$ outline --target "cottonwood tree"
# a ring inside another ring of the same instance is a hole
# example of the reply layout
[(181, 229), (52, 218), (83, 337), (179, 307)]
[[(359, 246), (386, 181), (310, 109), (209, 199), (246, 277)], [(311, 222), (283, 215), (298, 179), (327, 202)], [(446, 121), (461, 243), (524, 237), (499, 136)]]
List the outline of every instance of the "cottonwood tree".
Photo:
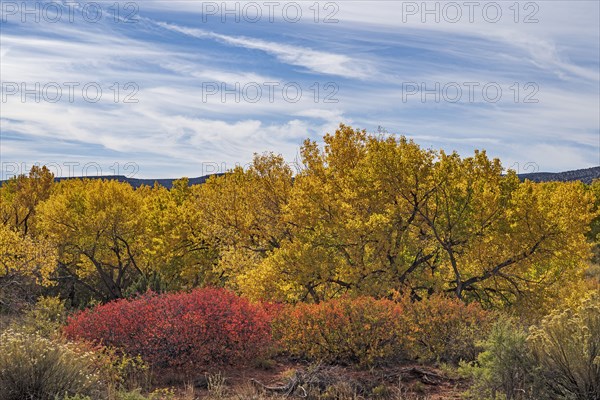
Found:
[(219, 248), (219, 262), (215, 270), (223, 280), (236, 289), (244, 288), (245, 292), (258, 290), (255, 280), (249, 278), (248, 273), (253, 273), (261, 262), (270, 255), (273, 250), (281, 246), (283, 240), (290, 235), (289, 228), (281, 218), (284, 209), (288, 202), (292, 187), (292, 171), (281, 156), (266, 153), (261, 155), (255, 155), (252, 165), (245, 170), (239, 166), (225, 175), (212, 177), (205, 183), (194, 188), (196, 206), (199, 211), (199, 223), (206, 225), (206, 231)]
[(568, 280), (577, 278), (588, 255), (589, 247), (585, 235), (593, 214), (593, 198), (587, 193), (582, 183), (546, 183), (520, 182), (512, 170), (504, 174), (499, 160), (490, 160), (484, 152), (476, 152), (473, 157), (461, 158), (455, 153), (448, 155), (442, 151), (434, 167), (433, 196), (419, 211), (420, 219), (436, 241), (443, 255), (439, 268), (440, 276), (444, 278), (447, 289), (460, 298), (467, 296), (493, 305), (498, 302), (511, 303), (518, 297), (533, 292), (542, 292), (558, 284), (560, 279), (564, 285)]
[[(522, 297), (552, 296), (553, 290), (579, 278), (589, 255), (589, 246), (585, 234), (594, 215), (592, 195), (579, 183), (554, 183), (540, 184), (519, 181), (513, 171), (505, 173), (499, 161), (489, 159), (485, 153), (477, 151), (472, 157), (461, 158), (458, 154), (425, 150), (403, 137), (372, 136), (343, 125), (333, 134), (325, 136), (322, 150), (315, 142), (305, 142), (301, 153), (305, 169), (295, 177), (282, 213), (260, 225), (259, 231), (264, 232), (276, 226), (283, 233), (275, 246), (266, 247), (264, 256), (242, 268), (246, 288), (256, 296), (292, 301), (309, 299), (316, 302), (345, 293), (367, 294), (382, 296), (393, 291), (410, 291), (416, 298), (433, 292), (449, 292), (460, 298), (482, 301), (490, 306), (510, 305)], [(233, 189), (221, 193), (221, 202), (212, 201), (217, 211), (239, 207), (236, 219), (217, 224), (226, 230), (241, 231), (240, 223), (258, 220), (253, 217), (263, 207), (251, 199), (253, 191), (242, 190), (246, 178), (239, 171), (236, 180), (228, 181)], [(238, 242), (234, 235), (223, 234), (232, 239), (231, 246), (248, 246), (248, 242)]]
[[(282, 157), (268, 153), (255, 156), (252, 166), (210, 178), (205, 184), (190, 187), (186, 178), (175, 182), (171, 190), (158, 186), (134, 189), (126, 183), (98, 180), (69, 180), (54, 185), (52, 175), (44, 168), (33, 170), (29, 177), (16, 178), (0, 189), (0, 222), (4, 230), (0, 251), (12, 268), (59, 282), (75, 282), (101, 300), (123, 297), (138, 289), (183, 290), (202, 285), (226, 285), (250, 297), (286, 301), (321, 301), (344, 294), (394, 297), (399, 291), (417, 299), (440, 291), (468, 301), (478, 301), (491, 308), (512, 305), (541, 309), (582, 281), (595, 233), (588, 233), (591, 222), (598, 217), (598, 184), (589, 188), (580, 183), (545, 183), (521, 182), (513, 171), (505, 171), (499, 160), (489, 158), (484, 151), (477, 151), (470, 157), (422, 148), (404, 137), (385, 134), (374, 135), (342, 125), (333, 134), (324, 136), (324, 146), (307, 140), (301, 148), (303, 168), (295, 175)], [(57, 271), (37, 260), (17, 268), (11, 250), (44, 249), (49, 241), (57, 252)]]
[(34, 225), (35, 209), (37, 205), (49, 197), (54, 183), (54, 176), (47, 167), (33, 166), (28, 175), (21, 175), (14, 177), (3, 183), (0, 189), (0, 223), (11, 226), (23, 235), (27, 235), (31, 233), (31, 229)]
[(144, 246), (143, 240), (144, 222), (141, 212), (142, 199), (129, 184), (116, 181), (81, 179), (73, 179), (59, 183), (48, 200), (38, 205), (38, 229), (58, 248), (58, 262), (61, 272), (86, 288), (96, 296), (104, 300), (108, 300), (123, 297), (124, 291), (143, 271), (140, 262), (143, 258)]
[(35, 240), (28, 236), (23, 236), (21, 232), (6, 224), (0, 224), (0, 305), (4, 308), (12, 308), (14, 302), (22, 300), (28, 289), (30, 281), (45, 286), (53, 284), (50, 279), (56, 267), (56, 251), (50, 243), (42, 240)]
[[(137, 190), (142, 197), (142, 206), (140, 212), (144, 218), (144, 232), (139, 234), (144, 236), (144, 261), (148, 267), (143, 269), (151, 271), (142, 277), (142, 286), (139, 290), (149, 287), (154, 290), (180, 290), (208, 284), (220, 284), (214, 273), (214, 268), (218, 259), (218, 250), (212, 238), (206, 231), (204, 222), (197, 206), (193, 191), (187, 178), (175, 180), (170, 190), (156, 184), (153, 188), (143, 187)], [(149, 284), (152, 279), (157, 287)]]
[(424, 238), (414, 223), (420, 203), (429, 196), (426, 182), (432, 159), (432, 153), (422, 151), (413, 142), (389, 138), (382, 140), (343, 125), (335, 134), (324, 136), (325, 145), (322, 150), (315, 142), (307, 141), (301, 149), (302, 161), (305, 167), (295, 178), (290, 201), (285, 209), (284, 220), (292, 234), (260, 266), (254, 276), (263, 277), (263, 283), (271, 286), (267, 294), (278, 295), (275, 285), (291, 291), (283, 296), (289, 299), (318, 301), (347, 292), (352, 292), (381, 296), (389, 293), (390, 288), (406, 286), (410, 280), (424, 280), (427, 263), (435, 259), (437, 250), (430, 246), (431, 241)]
[(16, 176), (4, 182), (0, 188), (0, 306), (11, 309), (17, 309), (21, 303), (33, 295), (36, 284), (46, 286), (51, 284), (50, 277), (54, 273), (56, 265), (56, 253), (51, 245), (35, 232), (35, 209), (38, 204), (49, 197), (54, 180), (53, 174), (45, 167), (33, 166), (28, 175)]

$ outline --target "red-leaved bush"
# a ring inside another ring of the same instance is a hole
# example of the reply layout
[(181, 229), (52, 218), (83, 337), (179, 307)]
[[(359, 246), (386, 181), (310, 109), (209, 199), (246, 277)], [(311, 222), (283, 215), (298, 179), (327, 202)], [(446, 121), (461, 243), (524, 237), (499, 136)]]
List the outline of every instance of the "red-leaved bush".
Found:
[(205, 288), (186, 293), (177, 293), (157, 295), (150, 293), (132, 300), (122, 299), (81, 312), (69, 318), (64, 332), (71, 339), (84, 339), (120, 348), (131, 355), (138, 355), (158, 368), (178, 368), (193, 364), (197, 368), (204, 365), (244, 363), (262, 354), (270, 346), (271, 340), (270, 318), (264, 309), (224, 289)]

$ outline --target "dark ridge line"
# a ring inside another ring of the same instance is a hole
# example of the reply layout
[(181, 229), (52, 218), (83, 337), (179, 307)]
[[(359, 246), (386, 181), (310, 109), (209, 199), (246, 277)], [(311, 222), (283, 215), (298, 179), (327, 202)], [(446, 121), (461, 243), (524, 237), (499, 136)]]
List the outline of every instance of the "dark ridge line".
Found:
[[(591, 184), (593, 180), (600, 179), (600, 166), (590, 168), (566, 171), (562, 172), (540, 172), (517, 174), (521, 180), (530, 180), (536, 182), (561, 181), (563, 182), (570, 181), (580, 181), (587, 184)], [(55, 181), (59, 182), (64, 180), (75, 179), (98, 179), (115, 180), (128, 183), (136, 189), (143, 185), (152, 186), (156, 183), (170, 190), (176, 178), (152, 179), (133, 178), (122, 175), (104, 175), (102, 176), (78, 177), (56, 177)], [(221, 176), (225, 173), (219, 173), (215, 174), (211, 174), (199, 177), (189, 178), (189, 185), (204, 184), (211, 176)], [(6, 181), (0, 181), (1, 186)]]

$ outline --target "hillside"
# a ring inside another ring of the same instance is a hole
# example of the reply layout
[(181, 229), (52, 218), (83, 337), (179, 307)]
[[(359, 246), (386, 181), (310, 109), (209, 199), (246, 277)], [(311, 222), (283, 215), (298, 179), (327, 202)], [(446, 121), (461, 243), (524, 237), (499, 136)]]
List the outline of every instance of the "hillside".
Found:
[[(528, 179), (535, 182), (560, 181), (574, 181), (579, 180), (589, 185), (595, 179), (600, 179), (600, 166), (582, 169), (553, 173), (549, 172), (541, 172), (521, 174), (517, 175), (523, 180)], [(175, 178), (153, 179), (146, 179), (132, 178), (121, 175), (105, 175), (107, 176), (89, 177), (89, 179), (102, 179), (117, 180), (121, 182), (127, 182), (136, 188), (143, 185), (152, 186), (157, 182), (160, 185), (170, 189)], [(213, 175), (206, 175), (201, 177), (189, 178), (190, 185), (201, 184)], [(74, 178), (60, 177), (54, 179), (60, 181)], [(1, 186), (4, 181), (0, 181)]]
[[(143, 185), (152, 186), (156, 183), (160, 185), (170, 189), (173, 183), (176, 179), (167, 178), (163, 179), (146, 179), (132, 178), (121, 175), (113, 175), (109, 176), (88, 177), (91, 179), (102, 179), (117, 180), (121, 182), (127, 182), (133, 186), (133, 187), (137, 188)], [(190, 185), (201, 184), (205, 182), (212, 175), (200, 176), (202, 177), (189, 178)], [(68, 179), (72, 179), (70, 178), (60, 177), (55, 180), (60, 181)], [(214, 175), (220, 175), (219, 173)]]
[[(143, 185), (152, 186), (156, 183), (170, 189), (173, 183), (176, 179), (175, 178), (155, 179), (144, 179), (127, 177), (123, 175), (106, 175), (102, 176), (91, 176), (86, 178), (91, 179), (100, 179), (115, 180), (128, 183), (135, 188), (137, 188)], [(189, 178), (190, 185), (201, 184), (213, 175), (204, 176), (193, 178)], [(65, 180), (82, 178), (80, 177), (56, 177), (55, 181), (59, 182)], [(5, 181), (0, 181), (0, 187)], [(217, 176), (222, 174), (213, 174)]]
[(574, 181), (578, 180), (583, 182), (589, 184), (595, 179), (600, 179), (600, 166), (588, 168), (555, 173), (542, 172), (522, 174), (518, 174), (521, 179), (528, 179), (536, 182), (557, 181)]

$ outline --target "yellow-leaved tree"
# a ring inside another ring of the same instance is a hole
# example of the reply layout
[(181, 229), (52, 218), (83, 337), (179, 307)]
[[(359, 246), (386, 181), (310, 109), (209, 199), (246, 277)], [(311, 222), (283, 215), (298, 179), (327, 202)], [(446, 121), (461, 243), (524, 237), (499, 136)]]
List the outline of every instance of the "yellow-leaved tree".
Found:
[(469, 301), (477, 300), (491, 307), (513, 305), (537, 307), (544, 302), (551, 302), (561, 288), (580, 282), (590, 250), (586, 234), (595, 215), (593, 195), (580, 183), (522, 183), (512, 171), (505, 172), (499, 161), (490, 159), (482, 150), (469, 157), (426, 150), (403, 137), (376, 136), (342, 125), (334, 134), (324, 136), (324, 148), (311, 141), (306, 141), (301, 151), (304, 168), (274, 202), (265, 202), (262, 194), (269, 180), (250, 171), (236, 170), (227, 179), (214, 179), (211, 197), (205, 197), (214, 232), (232, 253), (229, 264), (244, 281), (235, 286), (250, 296), (290, 301), (309, 300), (316, 302), (346, 293), (386, 296), (396, 291), (407, 292), (417, 298), (436, 292), (447, 292)]
[(54, 175), (45, 167), (33, 166), (28, 175), (20, 175), (12, 178), (3, 183), (0, 189), (0, 223), (11, 226), (19, 231), (24, 235), (32, 234), (31, 230), (34, 225), (35, 209), (40, 202), (46, 200), (50, 195), (52, 187), (54, 183)]
[(292, 186), (292, 171), (281, 156), (266, 153), (261, 155), (255, 155), (252, 166), (245, 170), (239, 167), (224, 175), (211, 177), (207, 182), (194, 188), (196, 207), (199, 211), (198, 224), (205, 226), (206, 233), (219, 248), (219, 260), (215, 272), (232, 287), (247, 292), (262, 292), (257, 280), (251, 279), (247, 274), (255, 273), (259, 264), (270, 255), (273, 249), (280, 247), (283, 240), (289, 236), (289, 228), (281, 219), (283, 209), (288, 202)]
[[(259, 284), (266, 288), (264, 294), (276, 299), (320, 301), (347, 292), (381, 296), (389, 294), (392, 288), (417, 287), (429, 279), (426, 272), (437, 257), (438, 250), (424, 237), (415, 222), (420, 204), (430, 196), (428, 185), (433, 153), (421, 150), (414, 142), (403, 139), (369, 137), (365, 132), (342, 126), (335, 134), (324, 136), (325, 146), (322, 151), (315, 142), (306, 141), (301, 152), (304, 168), (295, 178), (289, 203), (285, 209), (283, 219), (291, 233), (277, 249), (264, 261), (253, 276), (266, 278)], [(276, 286), (289, 289), (287, 293), (276, 290)]]
[[(423, 148), (401, 135), (375, 135), (340, 124), (339, 130), (325, 136), (322, 145), (306, 140), (301, 149), (302, 168), (296, 175), (282, 157), (271, 153), (256, 155), (251, 166), (212, 177), (204, 184), (190, 187), (187, 179), (176, 180), (170, 190), (158, 185), (138, 188), (114, 181), (79, 179), (53, 184), (53, 176), (44, 168), (33, 169), (30, 176), (15, 178), (0, 188), (1, 253), (12, 271), (20, 270), (42, 279), (73, 283), (97, 299), (108, 300), (147, 290), (183, 290), (202, 285), (226, 285), (249, 297), (291, 302), (304, 301), (318, 302), (344, 294), (394, 298), (399, 292), (417, 299), (436, 293), (448, 293), (466, 301), (477, 301), (490, 308), (513, 307), (518, 311), (544, 313), (581, 284), (590, 260), (591, 243), (598, 240), (600, 183), (588, 186), (578, 182), (524, 182), (481, 150), (468, 157)], [(39, 260), (18, 265), (15, 260), (33, 248), (46, 249), (49, 241), (58, 254), (57, 272)]]
[(129, 184), (116, 181), (93, 179), (74, 179), (61, 182), (55, 186), (51, 196), (38, 206), (37, 229), (53, 243), (58, 250), (59, 279), (71, 279), (88, 290), (96, 297), (106, 300), (123, 297), (124, 291), (144, 270), (148, 266), (143, 262), (144, 246), (143, 238), (144, 226), (143, 216), (140, 212), (142, 205), (142, 199)]
[(28, 236), (24, 236), (13, 228), (4, 224), (0, 224), (0, 286), (5, 288), (12, 284), (20, 284), (17, 280), (20, 277), (34, 277), (38, 283), (45, 285), (51, 284), (50, 278), (56, 266), (56, 251), (48, 242), (40, 240), (36, 241)]
[(593, 200), (582, 183), (546, 183), (520, 182), (512, 170), (504, 174), (499, 160), (489, 160), (485, 153), (476, 151), (473, 157), (462, 158), (453, 152), (450, 156), (441, 151), (434, 168), (433, 196), (420, 213), (424, 228), (437, 242), (442, 254), (438, 271), (447, 288), (460, 298), (479, 301), (490, 306), (520, 303), (538, 309), (552, 299), (561, 288), (574, 282), (580, 282), (589, 254), (589, 244), (585, 236), (594, 215)]
[[(138, 192), (142, 197), (142, 206), (139, 213), (145, 218), (144, 231), (139, 234), (144, 236), (145, 247), (144, 252), (144, 257), (146, 264), (151, 266), (150, 271), (141, 279), (148, 281), (154, 279), (154, 283), (166, 290), (180, 290), (206, 284), (218, 284), (219, 282), (213, 271), (218, 258), (218, 249), (214, 244), (211, 236), (207, 233), (191, 187), (187, 178), (182, 178), (174, 182), (170, 190), (156, 184), (153, 188), (145, 187), (139, 188)], [(154, 290), (158, 290), (147, 282), (146, 286)]]
[(10, 309), (18, 309), (21, 303), (34, 294), (35, 283), (49, 287), (52, 283), (51, 279), (56, 268), (56, 249), (42, 237), (35, 232), (36, 206), (42, 201), (48, 198), (54, 181), (53, 175), (47, 168), (34, 166), (28, 175), (22, 175), (14, 177), (4, 182), (0, 188), (0, 306)]

